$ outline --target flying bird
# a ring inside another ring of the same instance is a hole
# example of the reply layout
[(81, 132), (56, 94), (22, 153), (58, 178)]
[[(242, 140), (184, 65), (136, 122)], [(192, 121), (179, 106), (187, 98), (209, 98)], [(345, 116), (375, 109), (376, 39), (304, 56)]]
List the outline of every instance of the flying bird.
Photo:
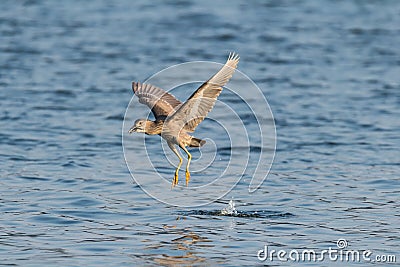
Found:
[(176, 147), (179, 146), (187, 154), (188, 158), (186, 169), (186, 185), (188, 185), (190, 178), (189, 166), (191, 161), (192, 156), (189, 152), (186, 147), (200, 147), (205, 144), (205, 140), (194, 137), (189, 134), (195, 131), (196, 127), (202, 122), (213, 107), (224, 86), (232, 76), (236, 68), (239, 61), (239, 55), (231, 52), (225, 64), (218, 72), (205, 82), (183, 103), (177, 99), (171, 94), (162, 89), (150, 84), (135, 82), (132, 83), (132, 88), (135, 95), (139, 97), (139, 102), (148, 106), (154, 115), (155, 121), (144, 119), (138, 119), (130, 129), (128, 133), (141, 132), (150, 135), (159, 135), (166, 140), (169, 147), (179, 159), (179, 163), (172, 182), (172, 188), (178, 184), (178, 173), (183, 161)]

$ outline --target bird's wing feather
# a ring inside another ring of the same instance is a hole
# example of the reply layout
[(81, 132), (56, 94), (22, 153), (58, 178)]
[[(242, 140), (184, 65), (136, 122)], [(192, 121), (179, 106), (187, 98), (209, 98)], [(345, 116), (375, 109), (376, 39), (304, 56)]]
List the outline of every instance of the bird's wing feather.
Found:
[(148, 106), (152, 111), (157, 121), (158, 120), (165, 120), (167, 116), (176, 111), (177, 107), (183, 104), (178, 100), (171, 94), (167, 92), (162, 89), (157, 87), (150, 84), (144, 84), (137, 82), (133, 82), (132, 85), (133, 92), (138, 96), (139, 102)]
[(169, 120), (171, 122), (176, 123), (189, 132), (193, 132), (198, 125), (202, 122), (215, 105), (215, 103), (223, 88), (222, 88), (229, 80), (232, 76), (236, 68), (239, 61), (239, 54), (231, 53), (228, 58), (227, 62), (225, 64), (217, 73), (204, 83), (191, 95), (187, 101), (178, 108), (176, 112), (172, 114)]

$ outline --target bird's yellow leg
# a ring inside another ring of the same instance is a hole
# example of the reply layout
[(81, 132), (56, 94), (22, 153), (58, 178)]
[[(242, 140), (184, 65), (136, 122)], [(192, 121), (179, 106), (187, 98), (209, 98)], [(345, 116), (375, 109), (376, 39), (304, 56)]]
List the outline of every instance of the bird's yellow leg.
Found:
[(172, 188), (178, 184), (178, 176), (179, 170), (182, 164), (183, 160), (173, 143), (169, 143), (168, 141), (168, 144), (171, 150), (176, 154), (180, 161), (177, 168), (176, 169), (173, 181), (172, 182)]
[(190, 179), (190, 175), (189, 168), (192, 157), (192, 156), (189, 152), (185, 147), (186, 146), (179, 146), (187, 153), (188, 157), (188, 161), (186, 167), (186, 185), (187, 187)]
[(183, 158), (179, 156), (179, 159), (180, 161), (177, 168), (176, 169), (173, 182), (172, 183), (172, 187), (176, 186), (178, 183), (178, 176), (179, 170), (181, 166), (183, 161), (182, 159)]

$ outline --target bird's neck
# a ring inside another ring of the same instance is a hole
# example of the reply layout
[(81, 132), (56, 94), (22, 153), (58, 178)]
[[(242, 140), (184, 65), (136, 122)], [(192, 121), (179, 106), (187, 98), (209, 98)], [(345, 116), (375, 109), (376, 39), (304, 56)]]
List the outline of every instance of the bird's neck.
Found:
[(157, 135), (161, 134), (164, 122), (165, 121), (147, 121), (146, 124), (145, 129), (145, 133), (149, 135)]

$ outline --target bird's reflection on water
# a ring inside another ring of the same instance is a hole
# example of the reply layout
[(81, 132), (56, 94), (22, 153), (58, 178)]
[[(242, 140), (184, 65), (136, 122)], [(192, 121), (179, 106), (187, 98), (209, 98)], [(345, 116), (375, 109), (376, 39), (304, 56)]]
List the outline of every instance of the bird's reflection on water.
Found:
[[(213, 247), (210, 239), (203, 237), (189, 229), (179, 229), (174, 225), (164, 225), (164, 230), (169, 232), (169, 234), (178, 235), (178, 237), (168, 241), (162, 241), (157, 244), (152, 244), (145, 247), (145, 250), (159, 251), (159, 253), (152, 253), (148, 255), (149, 259), (158, 265), (172, 266), (179, 265), (192, 265), (202, 263), (204, 263), (208, 260), (197, 251), (197, 247)], [(178, 216), (177, 220), (181, 220), (183, 218)]]

